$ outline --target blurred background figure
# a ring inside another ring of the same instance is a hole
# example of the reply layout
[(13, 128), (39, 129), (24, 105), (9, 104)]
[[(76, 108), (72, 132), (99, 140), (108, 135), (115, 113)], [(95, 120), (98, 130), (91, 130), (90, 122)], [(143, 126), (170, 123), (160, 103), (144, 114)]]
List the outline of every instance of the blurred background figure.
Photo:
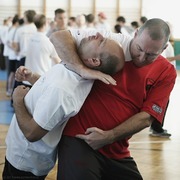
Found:
[(24, 12), (24, 18), (23, 16), (24, 21), (23, 25), (18, 28), (15, 34), (14, 40), (13, 42), (13, 46), (14, 50), (18, 53), (19, 62), (17, 68), (20, 66), (25, 64), (25, 60), (27, 51), (27, 45), (31, 36), (37, 31), (36, 26), (35, 26), (33, 21), (36, 14), (37, 13), (33, 10), (28, 10)]
[(58, 8), (60, 9), (57, 9), (54, 11), (55, 17), (54, 16), (55, 25), (54, 27), (50, 27), (48, 33), (47, 31), (47, 36), (50, 37), (50, 35), (54, 32), (61, 30), (63, 30), (67, 29), (67, 22), (66, 11), (62, 9)]
[(140, 25), (142, 25), (149, 19), (147, 17), (143, 16), (141, 16), (140, 21)]
[[(37, 13), (33, 10), (26, 10), (23, 17), (24, 23), (21, 25), (20, 25), (15, 34), (14, 40), (12, 44), (13, 44), (13, 49), (18, 53), (17, 60), (18, 60), (16, 65), (16, 69), (20, 66), (26, 65), (25, 64), (25, 63), (27, 52), (27, 48), (29, 40), (31, 37), (37, 30), (36, 26), (34, 24), (34, 17), (36, 14)], [(15, 81), (13, 89), (14, 92), (14, 89), (18, 86), (23, 84), (20, 82)], [(13, 102), (11, 100), (11, 106)]]
[(56, 22), (53, 20), (49, 20), (49, 22), (47, 22), (46, 34), (50, 31), (56, 28)]
[(135, 31), (138, 27), (139, 29), (139, 23), (137, 21), (133, 21), (132, 23), (131, 21), (131, 26)]
[(139, 27), (139, 23), (137, 21), (133, 21), (132, 23), (131, 21), (131, 26), (133, 29), (133, 31), (131, 35), (134, 37), (134, 35), (136, 31)]
[(0, 33), (0, 41), (1, 47), (0, 54), (1, 52), (0, 59), (0, 69), (3, 70), (7, 69), (8, 63), (7, 65), (8, 61), (7, 47), (6, 42), (7, 35), (9, 28), (9, 23), (8, 19), (4, 19), (3, 21), (3, 25), (1, 26)]
[(99, 14), (98, 12), (98, 20), (95, 26), (96, 29), (99, 30), (103, 30), (101, 29), (111, 31), (111, 27), (109, 23), (107, 21), (107, 17), (104, 12), (100, 12)]
[(84, 14), (80, 14), (82, 15), (78, 15), (76, 18), (76, 24), (78, 29), (86, 29), (87, 25), (86, 27), (86, 19)]
[[(40, 75), (44, 74), (47, 71), (54, 65), (60, 62), (60, 58), (58, 56), (54, 47), (54, 46), (46, 35), (45, 33), (46, 31), (46, 19), (45, 15), (41, 14), (39, 14), (34, 17), (34, 22), (37, 29), (37, 31), (30, 39), (28, 44), (27, 53), (25, 64), (25, 66), (33, 72), (35, 72), (39, 74)], [(23, 84), (28, 85), (30, 85), (31, 84), (27, 82), (23, 82)]]
[(9, 28), (7, 36), (7, 42), (6, 42), (8, 49), (8, 61), (7, 65), (8, 63), (7, 70), (7, 89), (6, 94), (7, 96), (11, 96), (13, 90), (15, 79), (15, 75), (17, 60), (17, 54), (15, 50), (13, 48), (13, 43), (15, 35), (16, 32), (19, 25), (19, 16), (17, 15), (15, 15), (12, 20), (12, 26)]
[(92, 14), (88, 14), (87, 16), (86, 14), (86, 19), (87, 29), (95, 29), (95, 16)]
[(134, 29), (130, 26), (127, 26), (126, 24), (126, 20), (124, 16), (118, 16), (116, 20), (116, 23), (120, 25), (121, 27), (121, 33), (125, 35), (132, 36), (133, 30)]
[(114, 27), (114, 32), (117, 33), (121, 33), (121, 26), (118, 24), (117, 23)]
[(70, 28), (74, 29), (72, 28), (77, 28), (76, 19), (76, 17), (72, 16), (70, 18), (69, 16), (68, 23), (68, 29), (72, 29)]

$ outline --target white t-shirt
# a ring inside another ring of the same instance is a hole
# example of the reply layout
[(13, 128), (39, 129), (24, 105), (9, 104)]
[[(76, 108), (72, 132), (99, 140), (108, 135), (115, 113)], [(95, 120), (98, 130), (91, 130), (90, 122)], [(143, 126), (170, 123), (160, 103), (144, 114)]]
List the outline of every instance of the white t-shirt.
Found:
[[(169, 41), (168, 44), (167, 48), (163, 51), (161, 55), (166, 58), (169, 57), (174, 57), (175, 56), (174, 51), (174, 49), (171, 43)], [(176, 69), (176, 61), (172, 61), (171, 64), (173, 64)]]
[(56, 161), (57, 150), (57, 146), (61, 136), (64, 127), (68, 119), (78, 113), (81, 107), (90, 91), (94, 81), (81, 78), (78, 74), (68, 70), (65, 66), (61, 64), (57, 64), (51, 68), (48, 72), (41, 76), (41, 77), (33, 86), (28, 93), (25, 98), (25, 104), (29, 112), (33, 117), (37, 124), (38, 124), (44, 129), (49, 131), (43, 138), (38, 141), (34, 142), (29, 142), (25, 137), (18, 125), (15, 114), (10, 125), (6, 140), (7, 147), (6, 156), (7, 160), (16, 168), (25, 171), (31, 172), (37, 176), (46, 175), (53, 168)]
[(26, 57), (27, 47), (27, 45), (31, 36), (37, 31), (36, 26), (35, 27), (34, 23), (30, 23), (32, 24), (27, 24), (23, 25), (17, 29), (14, 40), (14, 42), (19, 44), (19, 46), (20, 50), (18, 55), (20, 59), (24, 57)]
[(8, 56), (8, 51), (7, 40), (8, 34), (9, 26), (5, 26), (3, 25), (0, 30), (0, 37), (2, 44), (4, 44), (3, 56)]
[(111, 27), (109, 23), (107, 22), (102, 22), (104, 23), (98, 22), (95, 26), (95, 27), (97, 31), (102, 30), (111, 31)]
[(32, 70), (32, 72), (35, 72), (41, 75), (48, 71), (54, 64), (52, 58), (58, 58), (58, 55), (53, 45), (48, 38), (45, 33), (40, 32), (36, 32), (29, 40), (27, 47), (27, 51), (25, 65), (27, 68)]
[[(14, 41), (15, 35), (17, 28), (12, 26), (9, 30), (8, 33), (7, 41), (9, 41), (6, 43), (12, 43)], [(8, 59), (11, 60), (16, 60), (17, 58), (17, 54), (14, 49), (13, 50), (10, 46), (8, 49)]]

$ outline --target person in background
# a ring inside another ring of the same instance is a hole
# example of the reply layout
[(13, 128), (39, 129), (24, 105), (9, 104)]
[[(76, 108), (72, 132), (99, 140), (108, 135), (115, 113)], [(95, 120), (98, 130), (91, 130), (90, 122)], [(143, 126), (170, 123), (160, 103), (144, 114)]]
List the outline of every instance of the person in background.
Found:
[(131, 24), (132, 27), (135, 31), (138, 27), (139, 29), (139, 23), (136, 21), (132, 21)]
[(63, 30), (67, 29), (67, 20), (66, 11), (63, 9), (59, 9), (61, 8), (57, 9), (54, 11), (55, 16), (54, 19), (54, 20), (56, 24), (57, 25), (53, 28), (52, 29), (50, 28), (46, 35), (47, 35), (49, 38), (51, 34), (57, 31)]
[(180, 54), (170, 57), (167, 57), (167, 58), (171, 63), (173, 61), (174, 64), (174, 61), (178, 60), (176, 61), (180, 60)]
[(132, 29), (133, 27), (133, 31), (131, 35), (132, 35), (133, 38), (134, 36), (136, 31), (139, 27), (139, 23), (136, 21), (132, 21), (131, 24)]
[(126, 24), (126, 20), (124, 16), (118, 16), (116, 20), (116, 23), (120, 25), (121, 27), (121, 32), (122, 34), (132, 36), (133, 30), (134, 29), (130, 26), (127, 26)]
[(117, 33), (121, 33), (121, 26), (118, 24), (117, 23), (114, 27), (114, 32)]
[(83, 14), (79, 14), (81, 15), (77, 15), (76, 20), (77, 29), (86, 29), (87, 28), (85, 15)]
[(88, 14), (87, 16), (86, 14), (86, 19), (87, 29), (90, 30), (94, 30), (95, 28), (95, 16), (92, 14)]
[[(7, 69), (8, 65), (8, 58), (7, 47), (6, 43), (8, 30), (9, 30), (9, 23), (8, 19), (4, 19), (3, 22), (3, 24), (0, 29), (0, 37), (1, 49), (1, 53), (0, 57), (1, 55), (0, 62), (0, 69), (3, 70)], [(6, 86), (6, 90), (7, 92), (7, 88)]]
[(104, 12), (100, 12), (99, 14), (98, 12), (98, 20), (95, 25), (95, 28), (98, 30), (102, 30), (103, 29), (109, 31), (111, 31), (111, 27), (109, 23), (107, 21), (107, 17), (105, 13)]
[(149, 19), (147, 17), (143, 16), (141, 16), (140, 19), (140, 25), (142, 25)]
[(7, 96), (11, 96), (12, 94), (13, 89), (15, 80), (15, 75), (17, 60), (17, 54), (15, 50), (13, 48), (13, 43), (15, 36), (15, 34), (19, 26), (19, 16), (17, 15), (15, 15), (12, 20), (12, 26), (9, 28), (7, 36), (7, 41), (6, 43), (8, 47), (8, 62), (9, 60), (7, 69), (8, 75), (7, 86), (7, 90), (6, 94)]
[(18, 67), (25, 64), (25, 60), (27, 51), (27, 45), (31, 36), (37, 31), (37, 30), (34, 24), (33, 20), (36, 13), (34, 10), (28, 10), (24, 12), (24, 24), (18, 28), (15, 34), (13, 45), (14, 50), (18, 53), (19, 60), (19, 64)]
[[(30, 38), (37, 30), (36, 26), (34, 24), (33, 20), (36, 13), (34, 10), (26, 10), (24, 13), (24, 18), (23, 16), (24, 21), (23, 25), (20, 25), (15, 34), (14, 41), (12, 42), (12, 46), (15, 51), (16, 51), (17, 55), (17, 60), (16, 69), (22, 65), (24, 65), (27, 53), (27, 46)], [(22, 82), (17, 82), (15, 79), (14, 88), (13, 86), (13, 91), (17, 86), (22, 85)], [(13, 101), (11, 97), (11, 106), (13, 106)]]
[[(25, 66), (33, 72), (35, 72), (41, 75), (48, 71), (54, 65), (60, 62), (61, 61), (53, 45), (45, 34), (46, 30), (46, 19), (45, 15), (41, 14), (37, 14), (39, 15), (35, 15), (34, 19), (34, 23), (37, 29), (37, 31), (29, 40), (29, 42), (27, 46), (27, 52)], [(29, 86), (30, 85), (28, 82), (24, 82), (22, 83)]]
[(76, 19), (76, 17), (72, 16), (70, 18), (69, 16), (68, 23), (68, 29), (72, 29), (77, 28)]

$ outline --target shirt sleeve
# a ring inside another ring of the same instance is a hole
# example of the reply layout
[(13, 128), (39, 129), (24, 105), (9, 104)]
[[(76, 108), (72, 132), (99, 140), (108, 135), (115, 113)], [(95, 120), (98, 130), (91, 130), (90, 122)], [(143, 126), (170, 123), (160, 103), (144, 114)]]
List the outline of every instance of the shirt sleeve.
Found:
[(173, 66), (167, 71), (165, 71), (161, 74), (162, 78), (161, 76), (158, 81), (154, 83), (148, 92), (147, 97), (147, 98), (144, 102), (141, 111), (144, 111), (150, 114), (154, 117), (160, 122), (162, 122), (166, 108), (169, 98), (171, 92), (174, 86), (176, 77), (176, 72)]
[(54, 87), (48, 86), (41, 95), (36, 104), (35, 109), (33, 115), (34, 119), (38, 125), (39, 124), (43, 129), (45, 129), (49, 131), (53, 129), (57, 124), (61, 124), (70, 117), (74, 114), (75, 114), (76, 110), (75, 103), (71, 95), (70, 95), (61, 88)]

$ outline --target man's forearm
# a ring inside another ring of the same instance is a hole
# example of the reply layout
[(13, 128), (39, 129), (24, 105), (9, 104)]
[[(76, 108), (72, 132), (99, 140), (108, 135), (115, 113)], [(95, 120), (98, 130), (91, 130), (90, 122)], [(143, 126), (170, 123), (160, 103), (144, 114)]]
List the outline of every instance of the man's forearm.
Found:
[(50, 39), (56, 50), (58, 55), (66, 65), (67, 68), (75, 72), (84, 78), (89, 79), (96, 79), (100, 80), (105, 83), (108, 84), (116, 85), (116, 81), (109, 75), (102, 73), (102, 72), (90, 69), (85, 66), (79, 56), (78, 56), (76, 44), (74, 39), (69, 31), (62, 31), (64, 30), (53, 33), (50, 37)]
[(12, 49), (13, 47), (14, 51), (19, 52), (20, 48), (19, 50), (19, 44), (14, 42), (12, 44)]
[(31, 129), (30, 122), (32, 118), (32, 117), (27, 110), (25, 106), (23, 101), (21, 102), (20, 102), (17, 104), (13, 104), (14, 106), (14, 108), (18, 124), (21, 130), (27, 139), (29, 138), (27, 137), (29, 137), (31, 133)]
[(38, 140), (42, 138), (48, 131), (45, 130), (40, 127), (35, 121), (32, 116), (33, 115), (30, 115), (25, 106), (24, 101), (20, 102), (17, 103), (19, 104), (14, 104), (14, 107), (17, 120), (19, 126), (25, 137), (31, 142), (37, 141)]
[(141, 112), (133, 116), (123, 123), (111, 130), (110, 129), (112, 136), (112, 142), (115, 142), (124, 138), (130, 137), (131, 136), (147, 127), (149, 127), (154, 119), (152, 116), (145, 112)]
[(68, 31), (60, 31), (53, 33), (50, 37), (50, 39), (54, 46), (57, 52), (59, 57), (60, 57), (70, 70), (72, 70), (78, 73), (79, 74), (81, 74), (81, 72), (80, 72), (82, 68), (86, 68), (85, 67), (82, 62), (77, 53), (77, 48), (73, 38), (70, 32)]
[(40, 75), (36, 73), (33, 73), (31, 77), (27, 80), (30, 84), (31, 82), (31, 85), (35, 85), (34, 84), (40, 77)]
[(85, 134), (77, 134), (76, 137), (77, 137), (84, 140), (88, 144), (95, 150), (101, 148), (106, 145), (111, 144), (117, 141), (130, 137), (136, 133), (142, 130), (147, 127), (149, 127), (154, 119), (154, 118), (147, 113), (145, 112), (141, 112), (133, 116), (127, 120), (123, 123), (110, 130), (104, 131), (103, 130), (96, 127), (91, 127), (86, 130)]

